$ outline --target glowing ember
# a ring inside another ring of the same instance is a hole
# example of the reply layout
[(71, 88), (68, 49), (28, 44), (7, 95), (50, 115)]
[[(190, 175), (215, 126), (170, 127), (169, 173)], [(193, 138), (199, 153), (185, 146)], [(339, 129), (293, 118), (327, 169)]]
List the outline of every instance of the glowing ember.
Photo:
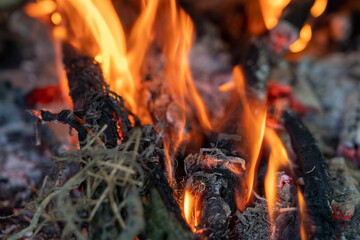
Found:
[[(270, 217), (270, 221), (273, 221), (273, 210), (277, 197), (276, 195), (277, 191), (277, 178), (276, 174), (282, 166), (286, 166), (290, 163), (288, 157), (286, 150), (282, 143), (281, 139), (279, 138), (274, 130), (268, 127), (267, 126), (265, 133), (265, 138), (271, 148), (271, 152), (269, 157), (267, 174), (265, 178), (265, 194), (267, 199)], [(280, 184), (283, 184), (282, 180), (280, 180)]]
[(309, 24), (305, 24), (301, 30), (300, 32), (299, 39), (294, 42), (289, 48), (291, 52), (299, 52), (303, 50), (304, 50), (308, 43), (311, 39), (312, 35), (312, 30), (310, 25)]
[(310, 12), (313, 17), (317, 17), (321, 15), (325, 10), (328, 2), (327, 0), (316, 0), (310, 11)]

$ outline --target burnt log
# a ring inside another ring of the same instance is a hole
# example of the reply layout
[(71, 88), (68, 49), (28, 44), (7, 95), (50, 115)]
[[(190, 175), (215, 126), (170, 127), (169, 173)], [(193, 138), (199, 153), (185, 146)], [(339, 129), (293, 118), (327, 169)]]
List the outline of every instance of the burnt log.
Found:
[(202, 148), (198, 154), (190, 154), (185, 160), (185, 170), (188, 176), (185, 187), (186, 191), (192, 192), (196, 199), (195, 202), (201, 202), (196, 207), (201, 211), (201, 216), (195, 216), (196, 220), (200, 217), (199, 223), (196, 227), (195, 235), (201, 239), (228, 239), (230, 230), (230, 220), (237, 210), (235, 200), (235, 189), (240, 188), (239, 183), (239, 176), (245, 168), (245, 161), (239, 157), (227, 156), (219, 149), (210, 149)]
[(202, 196), (203, 201), (202, 216), (199, 224), (197, 227), (196, 235), (202, 239), (228, 239), (229, 237), (230, 220), (232, 215), (236, 212), (235, 196), (236, 180), (232, 172), (221, 165), (219, 165), (203, 177), (201, 181), (205, 183), (205, 190)]
[[(130, 121), (128, 119), (128, 115), (121, 97), (109, 90), (109, 86), (105, 82), (100, 65), (91, 57), (82, 55), (70, 45), (64, 43), (63, 48), (64, 59), (63, 60), (68, 80), (69, 92), (73, 102), (73, 109), (74, 115), (83, 120), (85, 126), (94, 132), (98, 131), (106, 125), (107, 126), (100, 138), (107, 148), (112, 148), (116, 147), (117, 143), (126, 139), (127, 133), (131, 127)], [(103, 202), (100, 206), (98, 210), (89, 225), (89, 233), (90, 239), (102, 239), (113, 238), (119, 236), (121, 231), (120, 227), (115, 219), (112, 209), (109, 202)], [(102, 183), (97, 188), (92, 199), (99, 199), (104, 191), (106, 184)], [(87, 142), (79, 135), (80, 147), (84, 146)], [(121, 122), (122, 127), (120, 130), (122, 136), (119, 135), (118, 122)]]
[[(101, 129), (104, 125), (108, 126), (104, 132), (103, 141), (108, 149), (116, 146), (118, 141), (127, 140), (127, 133), (131, 130), (131, 125), (128, 117), (128, 113), (124, 105), (122, 98), (113, 92), (109, 90), (109, 86), (105, 83), (100, 65), (90, 56), (84, 56), (77, 52), (73, 47), (65, 44), (63, 48), (64, 56), (64, 61), (70, 93), (69, 93), (73, 101), (73, 108), (74, 114), (85, 121), (86, 125), (94, 131)], [(120, 121), (122, 136), (119, 136), (118, 129), (118, 124)]]
[(332, 217), (331, 204), (331, 197), (333, 190), (330, 183), (330, 180), (325, 159), (319, 149), (313, 137), (295, 113), (288, 111), (284, 111), (283, 116), (283, 123), (289, 135), (290, 135), (292, 147), (297, 157), (297, 163), (300, 167), (300, 173), (304, 180), (304, 198), (306, 202), (307, 210), (315, 227), (314, 239), (333, 239), (334, 235), (334, 225)]

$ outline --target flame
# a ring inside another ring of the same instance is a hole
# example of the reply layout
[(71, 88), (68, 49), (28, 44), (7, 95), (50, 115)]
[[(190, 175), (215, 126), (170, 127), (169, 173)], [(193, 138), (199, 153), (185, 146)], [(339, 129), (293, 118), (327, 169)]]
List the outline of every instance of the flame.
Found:
[[(166, 6), (166, 14), (167, 12), (166, 20), (168, 23), (165, 27), (164, 34), (166, 37), (164, 44), (163, 52), (167, 59), (167, 64), (165, 69), (170, 91), (174, 101), (183, 109), (185, 113), (190, 114), (195, 111), (198, 119), (203, 129), (208, 130), (212, 128), (206, 110), (205, 106), (199, 94), (196, 89), (193, 79), (189, 64), (189, 54), (192, 44), (194, 27), (191, 19), (189, 15), (187, 15), (183, 9), (177, 7), (175, 0), (171, 0)], [(196, 109), (190, 109), (192, 105)], [(182, 120), (186, 120), (184, 116)]]
[(284, 8), (289, 4), (290, 0), (260, 0), (260, 5), (265, 25), (268, 30), (269, 30), (276, 26), (277, 23)]
[(35, 3), (31, 3), (27, 4), (24, 8), (24, 11), (31, 17), (38, 18), (46, 16), (52, 13), (56, 10), (57, 6), (55, 2), (52, 0), (43, 0)]
[(269, 144), (271, 148), (271, 152), (269, 157), (268, 168), (267, 174), (265, 178), (265, 194), (267, 199), (270, 218), (270, 221), (273, 222), (273, 209), (276, 201), (276, 197), (277, 189), (276, 190), (277, 182), (277, 178), (276, 173), (281, 166), (286, 166), (290, 163), (288, 157), (286, 150), (281, 140), (273, 129), (267, 127), (265, 133), (265, 139)]
[(292, 44), (291, 44), (289, 48), (291, 52), (299, 52), (303, 50), (304, 50), (308, 43), (311, 39), (312, 35), (312, 30), (310, 25), (309, 24), (305, 24), (301, 30), (299, 35), (299, 39), (297, 40)]
[(125, 37), (122, 26), (119, 20), (110, 0), (95, 0), (89, 1), (79, 0), (57, 0), (58, 6), (63, 12), (67, 18), (69, 36), (67, 40), (74, 46), (83, 52), (95, 56), (99, 54), (104, 58), (101, 65), (105, 78), (108, 82), (111, 88), (125, 99), (131, 111), (136, 112), (135, 104), (136, 86), (130, 71), (126, 54), (126, 44)]
[(233, 89), (234, 87), (234, 82), (232, 81), (228, 82), (227, 82), (221, 85), (218, 89), (219, 91), (223, 92), (227, 92)]
[(300, 190), (298, 190), (297, 195), (298, 193), (298, 197), (300, 212), (300, 230), (301, 240), (305, 240), (307, 239), (306, 236), (305, 226), (304, 226), (306, 210), (306, 204), (303, 196)]
[[(153, 31), (152, 27), (154, 23), (159, 2), (159, 0), (150, 0), (148, 1), (142, 0), (142, 11), (140, 15), (134, 25), (131, 32), (129, 39), (129, 51), (127, 55), (132, 73), (136, 76), (139, 73), (141, 65), (145, 56), (146, 51), (153, 38)], [(138, 82), (141, 76), (137, 76)]]
[(193, 232), (195, 232), (195, 198), (193, 194), (188, 190), (185, 190), (184, 201), (184, 211), (185, 219), (187, 223)]
[(321, 15), (325, 10), (328, 2), (327, 0), (316, 0), (311, 9), (310, 12), (313, 17), (317, 17)]
[[(236, 66), (233, 70), (233, 75), (234, 83), (238, 92), (241, 101), (244, 108), (243, 111), (243, 118), (244, 134), (246, 137), (246, 142), (250, 147), (249, 151), (250, 159), (250, 164), (247, 171), (246, 184), (246, 194), (245, 198), (238, 202), (237, 200), (238, 208), (242, 209), (245, 204), (249, 202), (254, 184), (255, 178), (256, 169), (260, 152), (265, 130), (266, 116), (266, 104), (258, 99), (252, 99), (245, 94), (245, 81), (244, 74), (240, 66)], [(237, 197), (238, 200), (241, 199)]]
[(166, 166), (168, 174), (168, 181), (170, 186), (173, 187), (174, 184), (173, 181), (172, 164), (171, 159), (168, 148), (165, 142), (164, 143), (164, 149), (166, 160)]
[(56, 12), (54, 12), (51, 16), (51, 20), (54, 25), (58, 25), (61, 24), (62, 20), (62, 17), (60, 13)]

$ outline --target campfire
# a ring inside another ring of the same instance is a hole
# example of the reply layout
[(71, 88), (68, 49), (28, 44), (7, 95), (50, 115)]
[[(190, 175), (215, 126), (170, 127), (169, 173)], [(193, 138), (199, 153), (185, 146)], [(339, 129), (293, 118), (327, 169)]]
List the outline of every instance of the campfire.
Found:
[[(360, 197), (353, 163), (359, 165), (359, 103), (358, 84), (339, 80), (331, 85), (320, 80), (305, 84), (311, 70), (305, 56), (313, 54), (315, 59), (326, 59), (330, 50), (318, 48), (327, 36), (335, 51), (341, 51), (341, 44), (353, 38), (344, 28), (352, 25), (348, 14), (359, 5), (325, 0), (261, 0), (257, 1), (237, 0), (177, 0), (36, 0), (23, 2), (20, 8), (6, 17), (36, 25), (48, 40), (48, 49), (39, 45), (40, 51), (52, 51), (52, 60), (39, 68), (50, 68), (56, 80), (31, 89), (25, 96), (27, 115), (36, 126), (30, 134), (33, 148), (43, 148), (53, 163), (52, 169), (45, 170), (39, 180), (26, 187), (32, 194), (20, 205), (12, 206), (12, 215), (1, 210), (9, 205), (0, 194), (0, 221), (4, 227), (0, 236), (9, 239), (200, 239), (355, 239), (359, 232), (359, 209)], [(324, 83), (328, 92), (337, 87), (342, 95), (334, 93), (334, 101), (323, 95), (324, 90), (310, 90)], [(23, 218), (29, 223), (10, 228), (6, 223)], [(352, 67), (359, 63), (358, 52), (346, 60)], [(340, 103), (334, 103), (337, 97), (348, 103), (346, 112)], [(320, 76), (325, 78), (328, 68), (323, 61)], [(310, 133), (321, 128), (326, 132), (319, 137)], [(33, 42), (38, 42), (43, 38), (32, 33)], [(24, 25), (19, 31), (35, 32)], [(353, 29), (354, 38), (359, 40), (359, 32)], [(342, 8), (342, 12), (333, 9), (336, 4)], [(355, 69), (351, 74), (360, 75)]]

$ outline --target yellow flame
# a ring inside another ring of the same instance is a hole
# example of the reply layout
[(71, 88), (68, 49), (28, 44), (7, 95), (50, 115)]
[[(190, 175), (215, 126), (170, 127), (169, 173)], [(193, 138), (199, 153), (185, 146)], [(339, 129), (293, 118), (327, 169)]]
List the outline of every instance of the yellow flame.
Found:
[(193, 232), (195, 232), (195, 223), (194, 219), (195, 205), (195, 201), (194, 197), (189, 190), (187, 190), (185, 191), (184, 202), (184, 209), (185, 219), (187, 223)]
[(288, 157), (286, 150), (281, 140), (273, 129), (267, 127), (265, 133), (265, 138), (267, 141), (271, 148), (271, 152), (269, 158), (268, 166), (268, 170), (265, 179), (265, 194), (267, 199), (270, 218), (270, 221), (273, 222), (273, 209), (276, 201), (277, 195), (276, 197), (277, 189), (277, 179), (276, 172), (278, 172), (280, 167), (286, 166), (290, 163)]
[(321, 15), (325, 10), (328, 2), (327, 0), (316, 0), (311, 9), (310, 12), (313, 17), (317, 17)]
[(289, 48), (291, 52), (299, 52), (303, 50), (304, 50), (308, 43), (311, 39), (312, 35), (312, 30), (310, 25), (309, 24), (305, 24), (301, 30), (299, 35), (299, 39), (297, 40), (292, 44), (291, 44)]

